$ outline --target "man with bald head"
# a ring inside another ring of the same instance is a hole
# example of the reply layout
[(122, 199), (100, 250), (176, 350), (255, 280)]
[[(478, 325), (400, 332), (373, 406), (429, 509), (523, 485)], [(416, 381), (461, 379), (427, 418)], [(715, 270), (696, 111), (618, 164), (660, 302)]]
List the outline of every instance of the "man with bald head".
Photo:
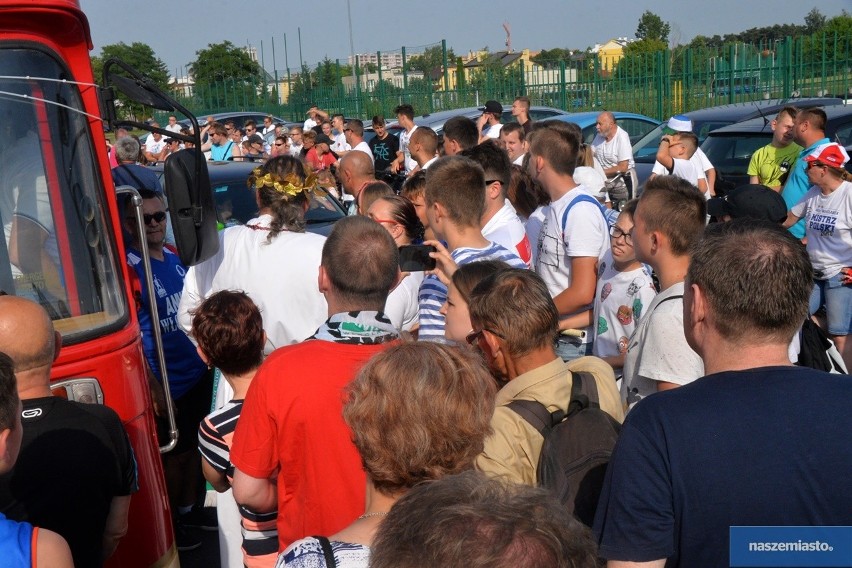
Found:
[(359, 208), (359, 197), (363, 188), (368, 184), (376, 181), (375, 176), (373, 162), (368, 155), (362, 152), (350, 152), (341, 159), (337, 167), (337, 176), (345, 192), (354, 198), (349, 204), (348, 215), (357, 215)]
[(0, 349), (9, 355), (14, 363), (18, 394), (22, 402), (23, 437), (20, 454), (13, 472), (0, 476), (0, 511), (8, 518), (29, 523), (57, 532), (67, 540), (76, 566), (100, 566), (112, 553), (127, 529), (127, 518), (131, 494), (138, 489), (134, 454), (120, 419), (112, 409), (98, 404), (83, 404), (53, 396), (50, 387), (51, 368), (61, 346), (61, 338), (44, 309), (33, 301), (13, 296), (0, 296)]
[(629, 136), (615, 121), (614, 115), (607, 110), (599, 114), (596, 124), (597, 134), (592, 143), (592, 148), (595, 159), (603, 169), (608, 179), (619, 173), (626, 173), (634, 167), (632, 148)]

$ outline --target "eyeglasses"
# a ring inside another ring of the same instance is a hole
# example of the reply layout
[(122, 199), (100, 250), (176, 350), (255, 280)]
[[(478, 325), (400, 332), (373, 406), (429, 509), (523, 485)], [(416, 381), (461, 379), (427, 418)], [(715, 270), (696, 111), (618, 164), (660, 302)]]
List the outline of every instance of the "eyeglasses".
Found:
[(153, 221), (159, 224), (164, 221), (166, 217), (166, 213), (162, 211), (151, 214), (143, 214), (144, 225), (149, 225)]
[(609, 230), (609, 234), (614, 241), (621, 237), (624, 237), (625, 242), (632, 245), (632, 236), (631, 232), (625, 232), (620, 228), (616, 226), (612, 226)]
[(465, 340), (468, 344), (473, 345), (482, 336), (485, 331), (491, 333), (501, 339), (505, 339), (503, 336), (491, 330), (484, 328), (477, 331), (472, 331), (465, 336)]
[(807, 168), (808, 170), (814, 167), (824, 167), (822, 168), (828, 167), (824, 164), (820, 163), (816, 161), (812, 161), (807, 164)]

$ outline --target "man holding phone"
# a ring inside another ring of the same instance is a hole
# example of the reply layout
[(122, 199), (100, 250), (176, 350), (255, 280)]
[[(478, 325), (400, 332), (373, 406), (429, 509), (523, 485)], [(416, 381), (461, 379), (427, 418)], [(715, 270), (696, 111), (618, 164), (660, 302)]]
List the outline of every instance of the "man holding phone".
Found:
[[(426, 215), (437, 239), (446, 242), (446, 247), (456, 265), (460, 266), (472, 262), (484, 260), (500, 260), (516, 268), (526, 268), (525, 263), (514, 253), (484, 237), (479, 224), (485, 208), (485, 174), (481, 166), (469, 158), (458, 156), (440, 158), (432, 164), (426, 174)], [(430, 274), (422, 283), (419, 296), (420, 306), (420, 318), (419, 339), (445, 342), (444, 333), (445, 319), (440, 310), (447, 297), (447, 286), (434, 274)], [(438, 245), (438, 241), (427, 241), (426, 245)]]

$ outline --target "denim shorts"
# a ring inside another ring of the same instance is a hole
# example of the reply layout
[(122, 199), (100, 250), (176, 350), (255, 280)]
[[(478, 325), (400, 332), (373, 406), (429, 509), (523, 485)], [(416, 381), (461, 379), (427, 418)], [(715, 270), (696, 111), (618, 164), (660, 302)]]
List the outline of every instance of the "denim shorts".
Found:
[(828, 334), (842, 336), (852, 334), (852, 285), (841, 285), (842, 274), (838, 274), (826, 280), (815, 280), (815, 285), (811, 296), (809, 309), (811, 314), (817, 312), (821, 306), (825, 306), (828, 325)]
[(583, 339), (575, 337), (565, 336), (560, 336), (555, 346), (557, 355), (567, 362), (588, 355), (592, 355), (593, 342), (582, 343)]

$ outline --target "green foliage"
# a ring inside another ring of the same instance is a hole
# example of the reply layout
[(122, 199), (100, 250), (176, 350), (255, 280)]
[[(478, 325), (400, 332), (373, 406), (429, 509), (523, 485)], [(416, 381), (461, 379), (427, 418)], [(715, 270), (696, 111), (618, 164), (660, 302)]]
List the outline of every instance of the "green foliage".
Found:
[(209, 44), (207, 48), (197, 51), (196, 58), (189, 67), (195, 81), (195, 92), (206, 104), (218, 108), (241, 109), (255, 107), (263, 97), (259, 87), (263, 84), (260, 67), (245, 50), (235, 46), (229, 41), (216, 44)]
[(635, 35), (639, 40), (658, 40), (666, 44), (668, 43), (668, 38), (670, 31), (670, 24), (662, 20), (659, 16), (648, 10), (646, 10), (640, 18)]
[(556, 48), (549, 50), (544, 50), (529, 59), (532, 61), (548, 69), (557, 68), (560, 66), (560, 61), (567, 61), (571, 59), (574, 54), (573, 50), (562, 48)]
[(826, 23), (826, 16), (822, 14), (818, 8), (814, 7), (805, 17), (805, 29), (807, 33), (811, 34), (822, 30)]
[[(423, 73), (424, 77), (430, 77), (441, 73), (443, 69), (444, 57), (443, 49), (441, 45), (437, 45), (426, 49), (422, 54), (412, 56), (407, 59), (407, 68), (412, 71), (418, 71)], [(452, 49), (447, 49), (447, 58), (448, 64), (452, 64), (456, 57)]]
[[(92, 56), (91, 61), (96, 82), (101, 83), (103, 76), (103, 63), (113, 57), (120, 59), (147, 77), (161, 89), (168, 90), (169, 73), (165, 63), (157, 57), (152, 48), (146, 44), (139, 42), (135, 42), (130, 45), (120, 42), (120, 43), (107, 45), (103, 47), (99, 56)], [(151, 114), (149, 110), (140, 105), (133, 103), (121, 93), (116, 93), (120, 104), (118, 111), (125, 118), (136, 117)], [(126, 74), (117, 67), (112, 67), (114, 71), (120, 74)]]
[(208, 85), (225, 81), (230, 81), (248, 84), (255, 84), (258, 80), (260, 73), (259, 65), (253, 61), (247, 52), (243, 49), (235, 46), (229, 41), (216, 44), (209, 44), (207, 48), (197, 51), (196, 58), (189, 67), (196, 84)]
[(659, 59), (657, 53), (666, 51), (667, 47), (666, 43), (660, 39), (641, 39), (641, 40), (629, 43), (623, 50), (624, 56), (619, 61), (616, 67), (615, 73), (619, 78), (632, 77), (636, 78), (656, 73), (661, 70), (659, 67)]

